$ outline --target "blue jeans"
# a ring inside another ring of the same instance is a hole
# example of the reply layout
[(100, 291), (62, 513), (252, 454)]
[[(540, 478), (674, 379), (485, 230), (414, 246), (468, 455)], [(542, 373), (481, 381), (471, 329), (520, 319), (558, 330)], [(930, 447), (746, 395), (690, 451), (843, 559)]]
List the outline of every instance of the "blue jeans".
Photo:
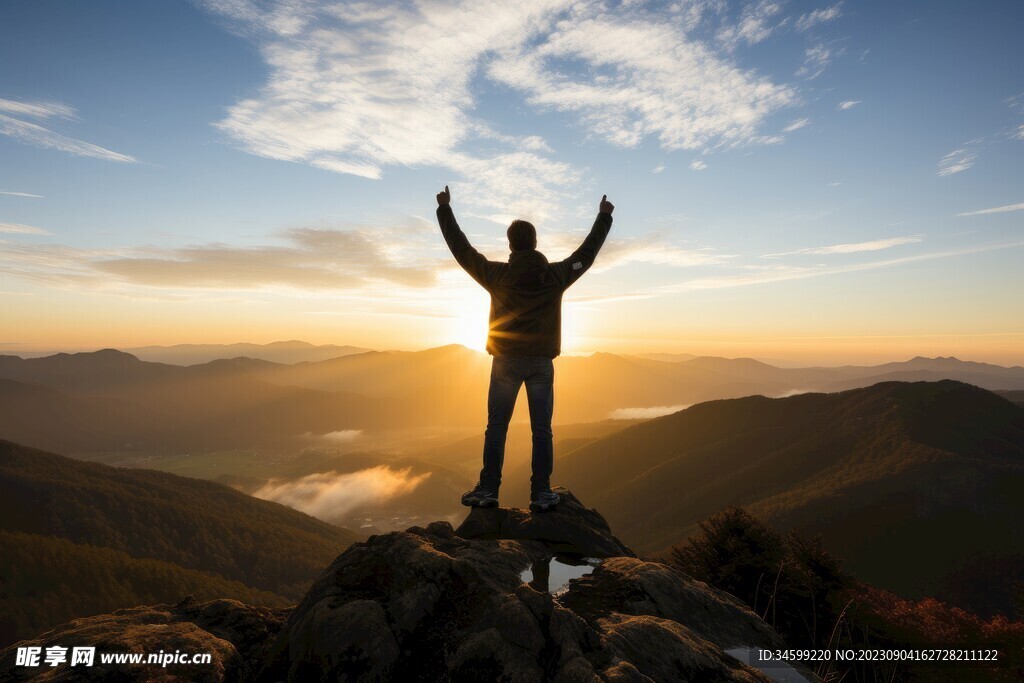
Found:
[(483, 467), (480, 474), (480, 484), (496, 493), (500, 486), (506, 439), (509, 424), (520, 387), (525, 381), (532, 429), (532, 466), (531, 491), (533, 495), (549, 489), (553, 462), (552, 427), (554, 369), (552, 359), (547, 357), (493, 356), (488, 399), (488, 416), (483, 455)]

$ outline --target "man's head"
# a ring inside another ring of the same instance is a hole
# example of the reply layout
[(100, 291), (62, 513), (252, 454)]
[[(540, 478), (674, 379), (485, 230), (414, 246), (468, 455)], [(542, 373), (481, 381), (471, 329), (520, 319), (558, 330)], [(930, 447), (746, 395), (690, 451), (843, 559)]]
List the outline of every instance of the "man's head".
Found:
[(514, 220), (510, 225), (507, 231), (507, 235), (511, 251), (518, 251), (536, 249), (537, 243), (536, 230), (533, 224), (522, 220)]

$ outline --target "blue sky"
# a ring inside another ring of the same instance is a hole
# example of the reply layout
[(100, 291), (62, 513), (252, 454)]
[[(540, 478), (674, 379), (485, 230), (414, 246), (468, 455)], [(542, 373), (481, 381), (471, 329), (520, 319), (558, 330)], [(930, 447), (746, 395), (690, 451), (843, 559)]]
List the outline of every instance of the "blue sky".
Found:
[(1024, 253), (1024, 54), (1019, 47), (1024, 11), (1020, 3), (600, 2), (441, 3), (57, 2), (40, 0), (0, 5), (0, 302), (8, 321), (0, 335), (7, 349), (88, 348), (156, 343), (258, 341), (292, 338), (386, 348), (416, 348), (452, 342), (482, 345), (487, 298), (451, 261), (433, 223), (434, 194), (447, 182), (461, 223), (481, 250), (495, 260), (508, 255), (501, 236), (510, 217), (533, 219), (548, 258), (563, 258), (587, 232), (602, 193), (617, 204), (613, 234), (593, 271), (566, 295), (567, 348), (574, 351), (676, 351), (841, 362), (946, 354), (1009, 364), (1024, 364), (1024, 277), (1017, 265)]

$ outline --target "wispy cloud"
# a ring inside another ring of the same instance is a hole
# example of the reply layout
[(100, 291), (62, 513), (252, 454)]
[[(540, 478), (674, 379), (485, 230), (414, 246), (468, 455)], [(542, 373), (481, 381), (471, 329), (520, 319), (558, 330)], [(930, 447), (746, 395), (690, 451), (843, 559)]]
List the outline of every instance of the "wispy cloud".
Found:
[(621, 239), (612, 244), (607, 245), (602, 251), (601, 258), (594, 267), (597, 272), (628, 263), (639, 263), (670, 266), (683, 268), (724, 263), (733, 257), (728, 255), (715, 253), (709, 249), (686, 249), (669, 244), (657, 237), (647, 237), (638, 239), (626, 240)]
[(697, 171), (704, 170), (707, 168), (707, 164), (701, 160), (694, 160), (690, 165), (690, 169)]
[(808, 80), (812, 80), (823, 74), (834, 55), (832, 49), (823, 44), (817, 44), (806, 49), (804, 53), (804, 62), (801, 67), (797, 70), (795, 75), (802, 77)]
[[(1024, 93), (1021, 93), (1004, 99), (1004, 101), (1014, 113), (1019, 117), (1024, 117)], [(1004, 129), (1005, 135), (1011, 139), (1020, 140), (1024, 141), (1024, 123), (1012, 125), (1008, 128)]]
[(7, 223), (0, 223), (0, 233), (29, 234), (48, 235), (53, 234), (43, 229), (32, 226), (19, 224)]
[(447, 162), (466, 179), (452, 184), (452, 193), (458, 193), (460, 204), (481, 208), (498, 207), (520, 219), (543, 222), (557, 212), (556, 205), (558, 201), (570, 197), (573, 189), (582, 180), (582, 172), (569, 164), (524, 151), (517, 151), (483, 157), (455, 152), (449, 153)]
[(988, 214), (1009, 212), (1021, 210), (1024, 210), (1024, 203), (1003, 206), (968, 212), (958, 213), (957, 216), (970, 216)]
[(386, 244), (410, 244), (410, 234), (406, 231), (389, 232), (383, 228), (342, 230), (297, 227), (280, 233), (284, 245), (240, 246), (215, 243), (172, 248), (144, 247), (125, 249), (94, 250), (49, 244), (8, 243), (0, 254), (0, 271), (49, 285), (110, 290), (126, 286), (177, 289), (255, 290), (283, 287), (296, 289), (329, 291), (354, 290), (377, 284), (410, 288), (427, 288), (436, 281), (437, 261), (390, 250)]
[[(306, 163), (330, 171), (377, 179), (391, 166), (439, 166), (466, 178), (467, 198), (477, 197), (478, 206), (491, 207), (507, 201), (508, 188), (523, 182), (541, 190), (530, 196), (522, 192), (518, 198), (534, 216), (553, 214), (559, 190), (577, 180), (580, 172), (544, 156), (552, 149), (540, 136), (508, 136), (474, 115), (474, 99), (471, 82), (485, 56), (533, 36), (540, 26), (548, 25), (566, 3), (549, 0), (532, 0), (500, 6), (470, 2), (444, 6), (432, 3), (340, 4), (281, 3), (270, 10), (229, 0), (211, 0), (203, 4), (227, 18), (232, 27), (258, 44), (269, 69), (268, 80), (254, 96), (237, 102), (216, 126), (248, 152), (269, 158)], [(507, 147), (497, 153), (474, 151), (482, 139)], [(451, 26), (472, 26), (471, 31), (453, 32)], [(487, 180), (479, 180), (481, 168), (487, 172)]]
[(882, 250), (906, 244), (921, 242), (924, 237), (920, 235), (888, 238), (858, 243), (849, 243), (818, 247), (810, 247), (787, 252), (765, 254), (763, 258), (773, 258), (790, 255), (801, 254), (827, 255), (834, 254), (847, 254)]
[(753, 45), (762, 42), (787, 23), (788, 19), (777, 21), (773, 19), (781, 13), (783, 7), (780, 3), (767, 0), (762, 0), (745, 6), (737, 23), (725, 26), (719, 31), (716, 38), (727, 50), (734, 50), (741, 44)]
[(779, 265), (760, 268), (751, 268), (746, 271), (729, 275), (695, 279), (672, 285), (661, 287), (657, 293), (663, 294), (696, 290), (738, 287), (811, 278), (891, 267), (907, 264), (997, 250), (1024, 247), (1024, 240), (1017, 240), (998, 243), (992, 243), (920, 254), (885, 260), (833, 266), (820, 265), (810, 266)]
[(838, 103), (840, 104), (837, 107), (838, 110), (848, 110), (861, 103), (861, 100), (849, 100)]
[(61, 103), (40, 101), (24, 102), (4, 99), (0, 98), (0, 110), (18, 116), (42, 119), (50, 118), (55, 116), (67, 119), (78, 119), (72, 107)]
[(816, 9), (809, 13), (801, 15), (796, 22), (796, 27), (797, 31), (805, 31), (820, 23), (831, 21), (841, 16), (841, 6), (841, 2), (827, 8)]
[(808, 118), (800, 118), (792, 122), (783, 129), (783, 132), (792, 132), (802, 128), (810, 124), (811, 120)]
[(576, 305), (582, 304), (585, 308), (588, 303), (598, 303), (602, 304), (621, 301), (630, 301), (643, 300), (655, 298), (659, 294), (652, 292), (634, 292), (632, 293), (591, 295), (587, 296), (577, 296), (572, 294), (568, 294), (564, 301)]
[(8, 191), (0, 190), (0, 195), (1, 195), (30, 198), (44, 198), (44, 196), (36, 194), (22, 192)]
[[(247, 152), (271, 158), (305, 163), (336, 172), (378, 179), (392, 166), (436, 166), (450, 169), (483, 192), (496, 191), (487, 208), (506, 203), (505, 188), (527, 183), (540, 189), (516, 212), (550, 216), (558, 199), (582, 178), (582, 171), (552, 158), (552, 146), (537, 136), (508, 136), (476, 114), (474, 79), (486, 79), (521, 93), (537, 112), (552, 110), (569, 114), (589, 137), (628, 147), (655, 136), (665, 150), (706, 150), (719, 145), (766, 144), (772, 140), (758, 131), (772, 112), (798, 103), (796, 91), (736, 64), (730, 54), (688, 34), (690, 24), (669, 22), (636, 3), (611, 16), (597, 0), (531, 0), (502, 4), (467, 2), (448, 4), (403, 2), (353, 5), (282, 3), (272, 9), (233, 0), (207, 0), (203, 4), (226, 19), (232, 29), (257, 43), (268, 67), (268, 79), (254, 96), (236, 102), (216, 126)], [(739, 19), (734, 39), (755, 43), (764, 34), (761, 19), (779, 14), (777, 3), (760, 2)], [(481, 150), (482, 141), (507, 147), (496, 152)], [(470, 26), (473, 30), (453, 33), (451, 26)], [(488, 171), (490, 179), (478, 181), (481, 168)]]
[(654, 167), (651, 171), (652, 174), (658, 174), (664, 171), (666, 167), (664, 164), (658, 164), (658, 165)]
[(535, 152), (554, 153), (553, 149), (544, 137), (537, 135), (516, 136), (504, 134), (494, 130), (490, 125), (481, 121), (473, 121), (473, 132), (482, 138), (495, 140), (507, 145), (511, 148)]
[[(734, 257), (728, 254), (718, 253), (707, 247), (690, 248), (679, 245), (659, 234), (649, 234), (639, 237), (620, 237), (615, 240), (609, 240), (602, 249), (600, 257), (595, 263), (593, 272), (600, 272), (629, 263), (639, 263), (686, 268), (690, 267), (720, 264), (727, 262)], [(579, 234), (563, 233), (545, 235), (545, 244), (551, 247), (551, 255), (560, 254), (567, 255), (577, 247), (581, 238)]]
[[(91, 143), (66, 136), (34, 123), (0, 114), (0, 135), (6, 135), (26, 144), (43, 148), (54, 149), (74, 155), (127, 163), (137, 161), (134, 157), (116, 152)], [(32, 116), (45, 117), (55, 115), (41, 105), (24, 105), (21, 109), (28, 109), (27, 113)], [(0, 108), (9, 111), (16, 112), (18, 108), (8, 106)]]
[(780, 144), (785, 141), (785, 137), (780, 135), (773, 135), (769, 136), (759, 136), (753, 139), (757, 144), (768, 145), (773, 145)]
[(938, 164), (937, 174), (940, 176), (946, 176), (962, 172), (969, 169), (974, 165), (976, 158), (975, 154), (964, 148), (951, 152), (943, 157)]
[[(624, 19), (592, 12), (586, 2), (574, 6), (568, 19), (556, 25), (556, 30), (537, 44), (518, 44), (505, 49), (489, 66), (486, 73), (494, 80), (526, 92), (530, 105), (572, 113), (591, 135), (621, 147), (635, 147), (645, 138), (655, 135), (664, 150), (702, 150), (722, 145), (758, 144), (758, 129), (771, 112), (796, 104), (796, 92), (739, 68), (678, 28), (656, 17), (638, 12)], [(567, 65), (582, 62), (589, 70), (573, 71)]]

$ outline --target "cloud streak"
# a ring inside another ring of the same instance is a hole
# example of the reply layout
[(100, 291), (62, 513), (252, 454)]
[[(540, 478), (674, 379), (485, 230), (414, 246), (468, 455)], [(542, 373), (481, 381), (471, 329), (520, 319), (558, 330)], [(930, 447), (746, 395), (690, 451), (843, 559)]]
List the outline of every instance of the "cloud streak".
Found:
[(938, 164), (937, 174), (940, 176), (947, 176), (962, 172), (971, 168), (974, 164), (976, 159), (976, 155), (966, 149), (959, 149), (951, 152), (943, 157)]
[[(821, 264), (806, 266), (782, 264), (768, 266), (734, 264), (737, 271), (729, 274), (695, 278), (671, 284), (663, 285), (641, 290), (621, 292), (608, 300), (648, 299), (694, 291), (752, 286), (866, 271), (928, 261), (986, 252), (1024, 247), (1024, 240), (1016, 240), (943, 250), (889, 259), (840, 265), (827, 265)], [(586, 297), (577, 300), (586, 303), (604, 303), (603, 297)]]
[(762, 268), (752, 268), (747, 272), (718, 277), (694, 279), (686, 282), (661, 288), (660, 294), (706, 289), (713, 289), (737, 287), (803, 279), (890, 267), (906, 264), (1010, 248), (1018, 248), (1024, 246), (1024, 240), (1001, 242), (921, 254), (879, 261), (875, 261), (837, 266), (805, 266), (781, 265)]
[(68, 137), (36, 124), (0, 114), (0, 135), (6, 135), (26, 144), (42, 148), (53, 149), (78, 156), (95, 158), (110, 161), (126, 163), (132, 163), (137, 161), (134, 157), (109, 150), (94, 144)]
[(43, 229), (29, 225), (6, 223), (0, 223), (0, 233), (19, 234), (27, 234), (48, 235), (53, 234)]
[(832, 21), (841, 16), (841, 2), (827, 8), (817, 9), (798, 18), (796, 22), (796, 30), (801, 32), (806, 31), (818, 24)]
[(792, 122), (783, 129), (783, 132), (792, 132), (800, 129), (810, 124), (811, 123), (810, 119), (806, 118), (800, 118)]
[(752, 45), (759, 43), (765, 40), (787, 23), (789, 19), (784, 19), (776, 23), (774, 18), (782, 12), (782, 4), (768, 0), (762, 0), (745, 6), (737, 24), (724, 26), (718, 33), (716, 37), (719, 42), (730, 51), (737, 49), (741, 44)]
[[(414, 288), (430, 287), (436, 280), (436, 261), (400, 253), (385, 245), (399, 243), (398, 236), (382, 228), (350, 229), (295, 228), (279, 233), (284, 245), (241, 246), (213, 243), (172, 248), (150, 247), (110, 250), (89, 250), (59, 245), (7, 244), (0, 254), (0, 271), (20, 276), (31, 281), (60, 286), (108, 289), (126, 285), (163, 288), (251, 290), (285, 286), (296, 289), (334, 291), (359, 289), (376, 284)], [(28, 226), (14, 226), (8, 232), (27, 232)], [(408, 242), (409, 232), (404, 230), (402, 238)]]
[[(638, 237), (621, 237), (615, 240), (609, 240), (603, 247), (599, 258), (593, 266), (593, 272), (602, 272), (621, 265), (638, 263), (685, 268), (723, 264), (734, 258), (732, 255), (716, 253), (709, 248), (688, 249), (672, 244), (656, 233)], [(579, 235), (563, 233), (546, 237), (546, 243), (554, 246), (553, 252), (567, 255), (578, 246)]]
[(422, 287), (434, 283), (433, 273), (429, 269), (398, 265), (386, 257), (378, 239), (366, 232), (325, 229), (301, 228), (285, 231), (283, 235), (290, 244), (286, 246), (240, 247), (214, 243), (168, 250), (155, 250), (152, 257), (129, 257), (95, 261), (92, 265), (98, 270), (133, 283), (151, 286), (253, 288), (282, 285), (305, 289), (352, 289), (370, 281), (386, 281), (406, 286)]
[[(438, 292), (469, 285), (469, 281), (448, 254), (432, 229), (425, 225), (357, 226), (347, 229), (321, 228), (293, 228), (276, 233), (277, 243), (244, 246), (214, 243), (170, 247), (148, 246), (88, 249), (57, 244), (5, 241), (0, 252), (0, 272), (57, 289), (98, 292), (148, 300), (185, 300), (198, 296), (219, 298), (250, 291), (262, 296), (323, 292), (333, 300), (346, 299), (344, 314), (449, 317), (437, 314)], [(595, 266), (596, 272), (628, 264), (647, 264), (681, 268), (722, 264), (735, 257), (705, 248), (686, 248), (655, 234), (638, 237), (627, 237), (608, 242)], [(552, 258), (568, 256), (582, 241), (583, 231), (545, 231), (543, 248)], [(6, 224), (8, 232), (28, 233), (27, 226)], [(494, 257), (502, 260), (508, 250), (501, 244)], [(489, 242), (477, 245), (487, 254)]]
[(987, 214), (1011, 212), (1013, 211), (1024, 210), (1024, 203), (1015, 204), (991, 208), (974, 211), (959, 213), (956, 215), (961, 217), (966, 216), (982, 215)]
[(0, 195), (1, 195), (30, 198), (44, 198), (44, 196), (36, 194), (22, 192), (8, 191), (0, 190)]
[(888, 238), (858, 243), (849, 243), (818, 247), (812, 247), (786, 252), (767, 254), (762, 257), (767, 258), (772, 258), (790, 255), (801, 254), (827, 255), (834, 254), (847, 254), (882, 250), (906, 244), (921, 242), (924, 237), (920, 235)]
[[(97, 145), (65, 136), (34, 123), (0, 113), (0, 135), (6, 135), (26, 144), (38, 147), (58, 150), (78, 156), (89, 157), (118, 162), (129, 163), (137, 161), (134, 157), (111, 151)], [(41, 119), (56, 117), (78, 121), (74, 108), (64, 104), (53, 102), (22, 102), (4, 99), (0, 99), (0, 111), (16, 116)], [(39, 196), (20, 193), (3, 193), (21, 196)]]
[(78, 120), (75, 111), (72, 107), (61, 103), (39, 101), (33, 102), (22, 102), (0, 98), (0, 110), (18, 116), (42, 119), (57, 117)]
[(804, 50), (804, 64), (796, 71), (796, 75), (803, 77), (808, 80), (812, 80), (823, 74), (834, 55), (832, 49), (823, 44), (818, 44)]

